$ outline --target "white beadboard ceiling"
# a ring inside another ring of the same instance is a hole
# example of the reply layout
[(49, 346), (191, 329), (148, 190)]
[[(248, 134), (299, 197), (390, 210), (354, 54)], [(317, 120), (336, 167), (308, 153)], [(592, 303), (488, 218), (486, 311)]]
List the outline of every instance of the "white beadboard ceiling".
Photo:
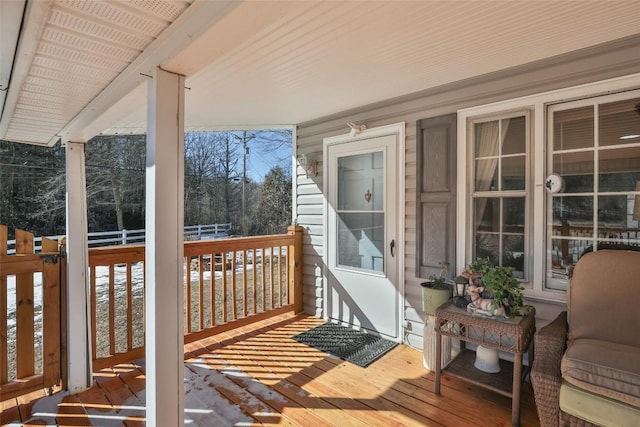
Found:
[(1, 139), (48, 145), (61, 140), (86, 140), (98, 133), (140, 133), (146, 130), (146, 76), (155, 66), (187, 76), (185, 125), (187, 130), (293, 125), (375, 102), (604, 43), (640, 33), (640, 3), (636, 0), (612, 1), (479, 1), (229, 1), (189, 0), (28, 0), (14, 61), (6, 58), (17, 47), (5, 33), (12, 31), (8, 23), (20, 22), (24, 0), (1, 0), (0, 21), (3, 31), (0, 83), (3, 105), (0, 127)]

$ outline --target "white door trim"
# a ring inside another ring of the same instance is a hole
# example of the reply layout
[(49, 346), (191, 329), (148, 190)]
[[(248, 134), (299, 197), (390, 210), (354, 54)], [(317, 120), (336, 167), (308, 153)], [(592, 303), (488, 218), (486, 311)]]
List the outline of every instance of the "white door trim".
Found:
[(323, 272), (323, 318), (327, 319), (328, 308), (326, 295), (328, 280), (328, 229), (327, 225), (329, 210), (327, 181), (328, 173), (328, 147), (333, 144), (338, 144), (391, 135), (396, 135), (397, 151), (397, 163), (396, 167), (398, 204), (396, 233), (397, 263), (397, 287), (400, 294), (398, 300), (398, 322), (400, 333), (397, 341), (404, 342), (405, 332), (405, 312), (404, 308), (405, 294), (405, 237), (404, 233), (405, 225), (405, 122), (399, 122), (393, 124), (367, 129), (353, 136), (349, 133), (326, 138), (323, 139), (323, 220), (324, 224), (323, 231)]

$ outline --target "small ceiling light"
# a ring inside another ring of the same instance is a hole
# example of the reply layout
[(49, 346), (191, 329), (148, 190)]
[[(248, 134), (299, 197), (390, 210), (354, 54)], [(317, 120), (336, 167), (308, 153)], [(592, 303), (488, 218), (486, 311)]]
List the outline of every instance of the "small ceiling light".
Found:
[(640, 138), (640, 134), (631, 134), (627, 135), (624, 135), (619, 138), (621, 140), (625, 140), (636, 139)]

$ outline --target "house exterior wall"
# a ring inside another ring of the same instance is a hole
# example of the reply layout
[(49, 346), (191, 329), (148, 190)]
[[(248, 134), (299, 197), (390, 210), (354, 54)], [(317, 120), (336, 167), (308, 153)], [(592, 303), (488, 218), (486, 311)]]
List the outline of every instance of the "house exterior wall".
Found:
[[(427, 277), (416, 277), (416, 159), (417, 155), (416, 140), (419, 120), (454, 113), (462, 109), (632, 74), (640, 72), (640, 58), (637, 54), (640, 44), (640, 35), (608, 44), (451, 84), (300, 124), (297, 129), (296, 152), (318, 162), (316, 176), (307, 176), (302, 168), (298, 167), (294, 175), (295, 198), (294, 203), (296, 224), (305, 228), (303, 282), (304, 312), (323, 317), (323, 282), (323, 188), (322, 163), (323, 138), (348, 133), (347, 122), (366, 124), (369, 129), (397, 122), (406, 122), (405, 171), (404, 183), (405, 203), (402, 213), (405, 219), (404, 273), (405, 277), (405, 342), (418, 348), (422, 347), (423, 314), (420, 283)], [(528, 300), (536, 307), (539, 325), (552, 319), (566, 306), (558, 303)], [(451, 266), (457, 265), (455, 260), (451, 260)], [(343, 97), (349, 94), (336, 94)]]

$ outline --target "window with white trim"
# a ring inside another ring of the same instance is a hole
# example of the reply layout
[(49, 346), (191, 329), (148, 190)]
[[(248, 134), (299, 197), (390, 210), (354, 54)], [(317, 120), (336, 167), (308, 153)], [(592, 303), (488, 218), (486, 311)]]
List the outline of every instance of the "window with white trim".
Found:
[[(640, 246), (640, 73), (629, 76), (458, 110), (458, 160), (466, 166), (457, 168), (458, 189), (456, 267), (460, 271), (477, 257), (488, 257), (495, 263), (514, 267), (529, 298), (565, 302), (568, 279), (576, 262), (584, 252), (611, 247)], [(552, 175), (560, 187), (546, 185)]]
[(529, 168), (530, 122), (528, 110), (471, 120), (469, 129), (472, 149), (471, 158), (473, 162), (473, 186), (471, 191), (472, 207), (472, 258), (489, 258), (494, 264), (513, 267), (517, 277), (524, 280), (528, 275), (526, 257), (526, 250), (529, 240), (528, 234), (527, 212), (529, 193)]
[(619, 246), (640, 244), (640, 105), (637, 90), (634, 97), (632, 93), (623, 93), (552, 105), (547, 108), (548, 142), (547, 171), (560, 177), (561, 191), (547, 194), (546, 207), (547, 236), (546, 289), (566, 290), (566, 284), (574, 265), (584, 252), (613, 245)]

